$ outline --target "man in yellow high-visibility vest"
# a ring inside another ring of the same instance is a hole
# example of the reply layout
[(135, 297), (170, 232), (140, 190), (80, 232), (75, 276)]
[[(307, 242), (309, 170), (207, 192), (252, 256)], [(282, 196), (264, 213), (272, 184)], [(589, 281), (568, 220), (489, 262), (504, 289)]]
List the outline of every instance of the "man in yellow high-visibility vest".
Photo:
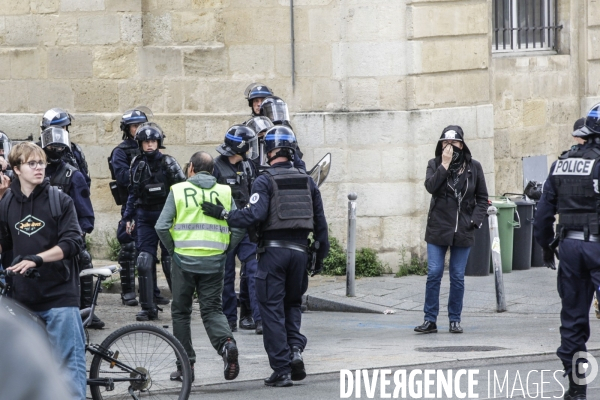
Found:
[[(173, 291), (172, 312), (174, 334), (184, 347), (187, 353), (193, 370), (196, 357), (192, 344), (190, 325), (194, 291), (198, 293), (201, 315), (205, 329), (212, 345), (224, 359), (224, 376), (226, 380), (235, 379), (239, 373), (238, 350), (226, 317), (223, 313), (221, 295), (223, 288), (223, 276), (227, 250), (233, 248), (245, 236), (245, 229), (229, 228), (226, 222), (204, 214), (200, 206), (206, 198), (221, 203), (228, 211), (236, 208), (231, 195), (231, 189), (226, 185), (220, 185), (212, 175), (214, 163), (211, 154), (200, 151), (192, 156), (186, 172), (188, 177), (187, 181), (172, 186), (164, 207), (155, 227), (158, 235), (174, 261), (171, 274)], [(181, 373), (179, 369), (170, 375), (173, 380), (181, 379)]]

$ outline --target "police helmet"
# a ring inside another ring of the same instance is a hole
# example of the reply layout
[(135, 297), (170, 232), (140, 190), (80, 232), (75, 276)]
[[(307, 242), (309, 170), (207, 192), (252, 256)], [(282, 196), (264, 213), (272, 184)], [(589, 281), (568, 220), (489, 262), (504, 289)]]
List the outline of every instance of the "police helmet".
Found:
[(265, 149), (264, 150), (267, 157), (269, 153), (275, 149), (280, 149), (274, 156), (269, 158), (268, 162), (278, 157), (285, 157), (289, 160), (292, 160), (297, 147), (297, 141), (294, 132), (289, 127), (281, 125), (272, 127), (268, 130), (264, 138)]
[(585, 118), (580, 118), (574, 123), (572, 135), (574, 137), (586, 137), (590, 135), (591, 133), (587, 127), (585, 127)]
[(164, 149), (163, 142), (165, 136), (162, 130), (158, 124), (151, 122), (146, 122), (139, 126), (136, 131), (135, 138), (134, 138), (138, 143), (139, 148), (142, 149), (142, 142), (148, 140), (156, 140), (158, 143), (158, 149)]
[(264, 116), (257, 116), (247, 120), (244, 124), (251, 129), (258, 135), (259, 135), (274, 126), (270, 119)]
[(4, 132), (0, 131), (0, 148), (3, 150), (4, 158), (7, 158), (10, 151), (12, 147), (12, 142)]
[(123, 139), (127, 139), (129, 136), (129, 125), (136, 124), (141, 124), (145, 122), (150, 122), (147, 120), (153, 116), (152, 111), (148, 107), (140, 106), (133, 109), (128, 110), (123, 113), (122, 118), (120, 124), (120, 128), (123, 133)]
[(281, 98), (274, 96), (269, 96), (263, 100), (260, 111), (260, 115), (268, 117), (275, 125), (282, 124), (285, 122), (289, 122), (290, 119), (287, 104)]
[(585, 125), (590, 132), (588, 135), (596, 134), (600, 134), (600, 102), (592, 107), (589, 111), (585, 120)]
[(258, 155), (258, 145), (256, 132), (250, 128), (241, 124), (237, 124), (230, 127), (226, 133), (223, 144), (217, 146), (216, 150), (221, 154), (225, 156), (232, 156), (237, 154), (242, 155), (243, 158), (255, 159)]
[(252, 100), (256, 98), (264, 98), (273, 95), (273, 91), (265, 85), (261, 83), (256, 82), (251, 84), (245, 89), (244, 94), (245, 98), (247, 99), (250, 107), (252, 107)]
[(44, 113), (40, 126), (42, 131), (51, 126), (57, 127), (61, 127), (68, 130), (68, 126), (70, 126), (73, 119), (75, 118), (65, 110), (60, 108), (52, 108)]

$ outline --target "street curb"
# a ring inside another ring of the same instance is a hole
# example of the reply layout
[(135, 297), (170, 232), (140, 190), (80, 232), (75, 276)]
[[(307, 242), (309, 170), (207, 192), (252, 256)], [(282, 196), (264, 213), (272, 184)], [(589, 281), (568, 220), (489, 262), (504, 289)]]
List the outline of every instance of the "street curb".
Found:
[[(344, 312), (361, 313), (374, 313), (378, 314), (383, 313), (384, 310), (371, 309), (366, 307), (354, 304), (348, 304), (354, 301), (349, 299), (345, 302), (341, 302), (312, 295), (303, 295), (302, 304), (304, 306), (310, 311)], [(361, 304), (363, 303), (355, 302)]]
[[(493, 356), (469, 359), (460, 359), (440, 361), (434, 361), (423, 363), (410, 363), (395, 365), (368, 367), (362, 369), (366, 370), (398, 368), (396, 369), (414, 369), (417, 367), (427, 367), (427, 369), (449, 369), (472, 368), (482, 366), (489, 365), (491, 360), (498, 361), (493, 364), (498, 365), (521, 362), (544, 361), (552, 359), (557, 359), (556, 352), (541, 352), (537, 353), (515, 355)], [(199, 391), (204, 387), (224, 385), (230, 385), (238, 383), (258, 382), (262, 382), (262, 379), (254, 379), (242, 379), (230, 382), (215, 382), (196, 385), (192, 384), (192, 392), (195, 390)], [(307, 378), (312, 377), (318, 377), (328, 375), (339, 374), (339, 370), (335, 370), (307, 374)], [(587, 349), (588, 352), (600, 352), (600, 348)]]

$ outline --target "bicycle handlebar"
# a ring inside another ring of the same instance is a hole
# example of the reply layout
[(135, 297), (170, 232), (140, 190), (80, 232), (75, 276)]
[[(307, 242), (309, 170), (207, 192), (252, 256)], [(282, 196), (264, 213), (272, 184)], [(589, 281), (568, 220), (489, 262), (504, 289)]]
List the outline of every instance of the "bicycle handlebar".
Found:
[[(27, 270), (26, 270), (24, 274), (21, 274), (25, 277), (34, 279), (40, 277), (40, 274), (37, 268), (31, 268)], [(8, 277), (20, 275), (11, 270), (0, 270), (0, 276), (4, 276)]]

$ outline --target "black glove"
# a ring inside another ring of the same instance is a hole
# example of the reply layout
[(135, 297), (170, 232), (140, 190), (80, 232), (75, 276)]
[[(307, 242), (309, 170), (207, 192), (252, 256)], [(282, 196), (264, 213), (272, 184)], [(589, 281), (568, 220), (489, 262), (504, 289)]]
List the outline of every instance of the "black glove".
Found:
[(224, 219), (223, 215), (223, 211), (225, 211), (225, 209), (217, 197), (216, 201), (218, 205), (216, 205), (206, 201), (201, 204), (201, 207), (205, 215), (218, 219)]
[(556, 270), (555, 257), (555, 250), (554, 250), (550, 247), (542, 247), (543, 257), (544, 266), (553, 270)]
[(311, 272), (311, 277), (321, 273), (323, 269), (324, 265), (323, 264), (323, 260), (318, 260), (315, 265), (315, 267), (314, 271)]

